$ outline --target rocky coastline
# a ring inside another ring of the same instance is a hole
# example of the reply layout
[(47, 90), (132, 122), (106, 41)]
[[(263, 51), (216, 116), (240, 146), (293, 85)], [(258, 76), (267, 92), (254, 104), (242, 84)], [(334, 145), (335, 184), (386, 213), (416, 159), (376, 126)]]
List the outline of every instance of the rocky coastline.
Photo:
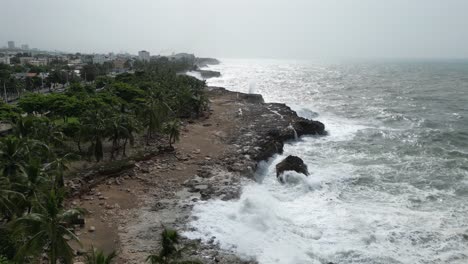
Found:
[[(157, 154), (125, 165), (127, 169), (111, 175), (112, 179), (101, 180), (101, 187), (95, 185), (87, 189), (100, 200), (105, 195), (112, 196), (112, 187), (116, 189), (140, 202), (126, 206), (114, 204), (111, 199), (98, 203), (103, 205), (90, 204), (97, 210), (105, 206), (106, 211), (100, 216), (95, 215), (96, 221), (116, 221), (112, 228), (116, 229), (120, 255), (119, 263), (140, 263), (152, 252), (156, 252), (159, 245), (158, 237), (164, 227), (170, 227), (182, 232), (187, 231), (193, 206), (200, 200), (218, 199), (227, 200), (239, 198), (242, 182), (253, 180), (258, 163), (282, 152), (284, 143), (304, 135), (326, 135), (325, 127), (321, 122), (306, 119), (299, 116), (285, 104), (275, 103), (265, 103), (262, 96), (257, 94), (247, 94), (230, 91), (220, 87), (208, 87), (207, 91), (211, 104), (210, 114), (206, 119), (187, 123), (184, 128), (185, 134), (172, 153)], [(181, 243), (189, 249), (183, 254), (190, 259), (198, 259), (205, 263), (256, 263), (255, 261), (243, 260), (228, 252), (221, 251), (214, 242), (204, 243), (183, 238)], [(134, 183), (126, 185), (125, 181)]]
[[(145, 223), (153, 217), (161, 222), (165, 226), (170, 226), (178, 230), (186, 230), (188, 222), (191, 218), (191, 210), (198, 200), (218, 199), (227, 200), (239, 198), (241, 183), (246, 178), (252, 179), (256, 170), (258, 162), (266, 159), (278, 153), (282, 153), (284, 143), (289, 140), (294, 140), (296, 136), (311, 135), (322, 135), (326, 133), (323, 124), (317, 121), (308, 120), (300, 117), (285, 104), (273, 103), (265, 103), (261, 95), (232, 92), (220, 87), (209, 87), (208, 92), (211, 100), (223, 100), (230, 110), (230, 118), (227, 117), (234, 125), (227, 134), (223, 130), (217, 131), (218, 123), (205, 123), (204, 125), (213, 129), (228, 147), (222, 155), (208, 159), (203, 162), (199, 163), (200, 167), (195, 175), (183, 183), (184, 188), (177, 193), (176, 200), (169, 200), (165, 203), (157, 202), (157, 209), (153, 208), (152, 217), (144, 217), (140, 223)], [(195, 245), (196, 249), (188, 253), (189, 258), (197, 258), (206, 263), (255, 263), (255, 261), (245, 261), (227, 252), (223, 252), (212, 242), (205, 245), (199, 241), (191, 241), (185, 238), (184, 245)], [(126, 241), (132, 240), (130, 235)], [(138, 237), (137, 231), (133, 236)]]

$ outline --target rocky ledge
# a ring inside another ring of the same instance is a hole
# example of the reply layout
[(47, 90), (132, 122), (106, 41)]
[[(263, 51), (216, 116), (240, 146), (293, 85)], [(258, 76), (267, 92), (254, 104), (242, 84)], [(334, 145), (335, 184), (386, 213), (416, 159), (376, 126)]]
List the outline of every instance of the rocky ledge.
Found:
[(202, 78), (205, 79), (220, 77), (221, 75), (221, 73), (217, 71), (208, 70), (204, 70), (198, 69), (195, 71), (199, 72)]
[(279, 103), (265, 103), (262, 96), (258, 94), (247, 94), (234, 92), (218, 87), (210, 87), (209, 92), (211, 97), (232, 97), (237, 103), (236, 115), (235, 119), (237, 125), (225, 139), (225, 142), (229, 144), (233, 147), (233, 152), (227, 154), (222, 161), (228, 170), (240, 172), (243, 176), (252, 177), (257, 165), (259, 161), (266, 160), (276, 154), (282, 154), (284, 143), (289, 140), (294, 140), (303, 135), (326, 135), (324, 123), (299, 117), (296, 112), (286, 105)]
[[(219, 87), (209, 87), (208, 93), (210, 98), (222, 99), (225, 104), (225, 108), (230, 115), (233, 126), (229, 133), (221, 136), (224, 143), (230, 146), (229, 150), (223, 155), (206, 162), (199, 171), (199, 173), (185, 183), (186, 191), (195, 194), (197, 198), (192, 199), (193, 203), (183, 205), (188, 211), (179, 217), (180, 222), (176, 221), (175, 228), (185, 230), (191, 218), (190, 211), (198, 199), (204, 200), (213, 199), (229, 200), (239, 198), (242, 179), (253, 179), (258, 163), (271, 157), (276, 154), (283, 152), (284, 143), (290, 140), (294, 140), (303, 135), (326, 135), (324, 124), (318, 121), (309, 120), (298, 116), (296, 112), (286, 105), (278, 103), (265, 103), (262, 96), (258, 94), (247, 94), (229, 91)], [(184, 240), (188, 244), (198, 242), (198, 252), (192, 253), (192, 257), (204, 256), (203, 263), (256, 263), (256, 260), (242, 260), (233, 255), (218, 248), (215, 237), (206, 244), (196, 241)], [(215, 131), (218, 124), (213, 124)]]

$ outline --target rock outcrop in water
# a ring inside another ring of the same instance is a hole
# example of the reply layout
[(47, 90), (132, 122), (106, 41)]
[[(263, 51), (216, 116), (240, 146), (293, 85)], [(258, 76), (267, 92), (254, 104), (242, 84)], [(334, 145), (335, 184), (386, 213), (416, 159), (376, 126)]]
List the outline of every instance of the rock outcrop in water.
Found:
[(286, 105), (279, 103), (265, 103), (262, 96), (258, 94), (246, 94), (229, 91), (223, 88), (215, 87), (210, 87), (208, 93), (216, 96), (219, 98), (232, 98), (231, 100), (237, 104), (234, 123), (238, 124), (237, 128), (233, 128), (230, 134), (225, 140), (236, 148), (237, 155), (229, 154), (229, 157), (223, 158), (226, 167), (233, 171), (241, 172), (245, 176), (252, 176), (258, 162), (269, 158), (278, 153), (281, 154), (283, 151), (284, 142), (290, 140), (295, 140), (296, 136), (311, 135), (322, 135), (326, 134), (324, 125), (320, 122), (306, 119), (298, 116), (296, 112)]
[(309, 175), (307, 166), (303, 161), (302, 159), (296, 156), (291, 155), (287, 157), (282, 161), (276, 165), (276, 173), (278, 178), (285, 171), (295, 171), (299, 173), (301, 173), (307, 176)]
[(201, 77), (205, 79), (219, 77), (221, 76), (221, 73), (217, 71), (207, 70), (203, 70), (197, 69), (199, 70), (195, 70), (200, 73)]
[(220, 61), (214, 58), (196, 58), (195, 60), (195, 64), (199, 67), (204, 67), (210, 65), (216, 65), (220, 63)]

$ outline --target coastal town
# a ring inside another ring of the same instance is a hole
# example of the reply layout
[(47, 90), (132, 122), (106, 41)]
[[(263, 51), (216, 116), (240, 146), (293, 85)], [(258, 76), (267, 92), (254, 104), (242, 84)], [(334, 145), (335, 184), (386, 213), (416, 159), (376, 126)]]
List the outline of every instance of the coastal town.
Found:
[(170, 61), (184, 60), (189, 61), (194, 65), (195, 57), (193, 54), (183, 53), (173, 53), (169, 55), (151, 55), (149, 51), (143, 50), (139, 51), (136, 55), (128, 53), (115, 53), (111, 52), (104, 54), (93, 53), (95, 54), (72, 53), (42, 50), (35, 48), (30, 48), (28, 44), (17, 45), (15, 41), (8, 41), (6, 46), (0, 48), (0, 77), (1, 93), (0, 97), (6, 102), (17, 100), (21, 93), (27, 91), (31, 91), (47, 93), (53, 91), (61, 91), (72, 82), (93, 82), (99, 76), (105, 76), (114, 77), (119, 74), (126, 73), (133, 73), (136, 65), (159, 59), (163, 57)]

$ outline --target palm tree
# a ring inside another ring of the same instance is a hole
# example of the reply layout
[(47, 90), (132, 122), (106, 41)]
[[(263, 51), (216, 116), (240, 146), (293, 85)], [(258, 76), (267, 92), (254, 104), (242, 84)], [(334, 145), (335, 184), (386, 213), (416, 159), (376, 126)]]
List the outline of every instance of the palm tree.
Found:
[(0, 211), (2, 218), (7, 218), (7, 220), (13, 215), (14, 215), (17, 210), (15, 201), (21, 200), (25, 200), (25, 197), (20, 193), (16, 191), (12, 190), (12, 188), (8, 178), (1, 176), (0, 177)]
[(22, 175), (25, 180), (25, 182), (22, 187), (25, 198), (28, 208), (28, 213), (30, 213), (32, 208), (32, 200), (36, 199), (41, 194), (40, 189), (44, 187), (49, 181), (43, 167), (39, 161), (35, 159), (31, 160), (21, 168)]
[(79, 240), (67, 227), (73, 220), (84, 213), (82, 209), (76, 209), (64, 210), (62, 206), (63, 196), (59, 191), (52, 190), (45, 196), (45, 200), (35, 206), (33, 212), (14, 221), (12, 225), (15, 234), (23, 238), (24, 243), (18, 250), (15, 260), (20, 263), (24, 263), (24, 260), (28, 257), (34, 257), (39, 255), (45, 250), (47, 253), (51, 264), (56, 264), (59, 260), (63, 263), (72, 263), (73, 255), (73, 251), (67, 241), (67, 237), (72, 240), (79, 242)]
[(143, 121), (144, 126), (147, 128), (147, 144), (153, 136), (153, 134), (161, 130), (164, 121), (168, 116), (171, 111), (169, 104), (165, 103), (161, 95), (157, 94), (150, 90), (148, 98), (143, 106), (141, 114)]
[(172, 144), (179, 140), (180, 136), (180, 122), (177, 120), (174, 120), (170, 121), (165, 124), (165, 128), (164, 130), (167, 135), (169, 135), (169, 146), (172, 147)]
[(108, 131), (109, 135), (109, 140), (113, 141), (112, 142), (111, 159), (114, 159), (114, 155), (116, 151), (119, 151), (120, 147), (120, 143), (122, 139), (129, 138), (133, 141), (133, 136), (126, 126), (126, 119), (127, 119), (125, 114), (121, 114), (112, 118), (109, 123)]
[(57, 189), (64, 187), (64, 174), (69, 168), (67, 165), (70, 161), (77, 158), (77, 155), (72, 153), (68, 153), (60, 157), (56, 157), (53, 161), (47, 164), (45, 168), (52, 171), (55, 176), (54, 179), (54, 188)]
[(13, 125), (13, 131), (14, 133), (18, 138), (22, 138), (27, 137), (35, 133), (35, 129), (33, 117), (29, 116), (23, 118), (20, 114), (17, 119), (15, 123)]
[(123, 152), (122, 154), (125, 158), (126, 154), (126, 147), (129, 141), (131, 146), (132, 144), (133, 146), (135, 140), (134, 135), (140, 128), (140, 124), (134, 116), (127, 114), (121, 114), (119, 118), (119, 121), (124, 129), (122, 130), (121, 139), (124, 141), (122, 147)]
[(97, 162), (101, 161), (104, 155), (103, 150), (103, 141), (107, 132), (107, 127), (108, 129), (107, 122), (106, 114), (101, 110), (97, 111), (88, 112), (83, 119), (84, 131), (84, 135), (91, 143), (89, 150), (88, 152), (93, 154)]
[(180, 236), (176, 230), (164, 228), (164, 229), (161, 235), (161, 239), (162, 249), (158, 255), (151, 255), (147, 257), (146, 261), (152, 264), (202, 264), (202, 262), (195, 260), (190, 260), (180, 261), (176, 259), (181, 258), (182, 251), (186, 248), (178, 248), (179, 240)]
[(24, 164), (25, 159), (28, 155), (24, 140), (18, 138), (13, 136), (8, 136), (0, 140), (0, 165), (2, 170), (2, 174), (7, 177), (11, 180), (17, 175), (21, 168)]
[(85, 256), (85, 263), (88, 264), (110, 264), (115, 259), (117, 255), (115, 252), (111, 252), (109, 255), (105, 255), (103, 251), (101, 250), (97, 250), (92, 247), (90, 252)]

